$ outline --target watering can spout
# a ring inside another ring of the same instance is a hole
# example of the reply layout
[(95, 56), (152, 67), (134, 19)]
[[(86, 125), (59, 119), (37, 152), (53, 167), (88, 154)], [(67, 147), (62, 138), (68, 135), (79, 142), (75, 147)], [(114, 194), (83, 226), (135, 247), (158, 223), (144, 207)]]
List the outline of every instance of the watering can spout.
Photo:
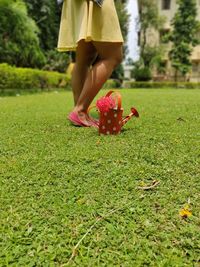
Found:
[(122, 120), (122, 125), (124, 125), (134, 116), (138, 118), (139, 116), (139, 114), (137, 110), (133, 107), (131, 109), (131, 113)]

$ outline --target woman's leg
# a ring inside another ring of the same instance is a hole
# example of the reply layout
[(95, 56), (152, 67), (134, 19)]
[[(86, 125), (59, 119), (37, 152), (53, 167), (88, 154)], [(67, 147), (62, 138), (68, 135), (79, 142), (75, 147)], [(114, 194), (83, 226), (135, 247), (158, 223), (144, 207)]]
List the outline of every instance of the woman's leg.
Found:
[(87, 42), (83, 39), (78, 42), (78, 46), (76, 52), (76, 60), (72, 73), (72, 83), (71, 81), (74, 98), (74, 102), (76, 106), (79, 97), (82, 91), (90, 66), (95, 59), (97, 55), (97, 52), (94, 46), (91, 42)]
[(99, 61), (95, 63), (91, 69), (89, 69), (84, 85), (81, 93), (79, 97), (76, 105), (74, 109), (75, 112), (77, 112), (83, 116), (82, 112), (86, 112), (89, 106), (103, 85), (110, 76), (117, 65), (120, 64), (123, 58), (122, 45), (122, 43), (99, 42), (93, 41), (92, 42), (98, 53), (99, 57)]

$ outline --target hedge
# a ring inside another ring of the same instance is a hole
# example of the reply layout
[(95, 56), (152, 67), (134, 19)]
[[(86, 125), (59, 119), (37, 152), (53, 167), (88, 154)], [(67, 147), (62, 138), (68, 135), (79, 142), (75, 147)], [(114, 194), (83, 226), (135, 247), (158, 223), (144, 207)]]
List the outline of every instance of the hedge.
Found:
[(65, 88), (69, 87), (70, 80), (68, 76), (66, 74), (62, 74), (57, 72), (49, 71), (44, 71), (36, 69), (26, 68), (19, 68), (11, 66), (5, 63), (1, 64), (0, 65), (0, 92), (4, 92), (8, 89), (14, 89), (16, 90), (23, 89), (27, 90), (36, 88), (39, 89), (61, 88)]
[(115, 79), (109, 79), (104, 83), (103, 88), (104, 89), (108, 89), (117, 88), (121, 87), (121, 84), (119, 80)]
[(175, 88), (182, 89), (180, 88), (191, 89), (200, 89), (200, 83), (190, 82), (140, 82), (128, 81), (124, 81), (123, 86), (123, 88)]
[[(4, 64), (0, 64), (0, 93), (10, 94), (10, 92), (18, 92), (22, 90), (29, 92), (33, 91), (44, 90), (50, 90), (53, 88), (70, 88), (70, 79), (69, 75), (51, 71), (44, 71), (36, 69), (24, 68), (19, 68), (11, 66), (6, 63), (2, 63)], [(123, 81), (123, 88), (179, 88), (196, 89), (200, 89), (200, 83), (184, 82), (143, 82), (127, 81)], [(104, 84), (103, 88), (106, 89), (118, 88), (121, 87), (119, 81), (110, 79)]]

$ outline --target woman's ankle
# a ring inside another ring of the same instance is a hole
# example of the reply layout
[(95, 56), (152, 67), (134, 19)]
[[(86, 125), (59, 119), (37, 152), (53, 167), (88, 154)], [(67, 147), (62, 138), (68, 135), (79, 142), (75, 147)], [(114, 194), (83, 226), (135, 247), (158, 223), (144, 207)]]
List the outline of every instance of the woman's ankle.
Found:
[(87, 113), (87, 109), (85, 109), (81, 106), (75, 106), (73, 110), (73, 112), (80, 114)]

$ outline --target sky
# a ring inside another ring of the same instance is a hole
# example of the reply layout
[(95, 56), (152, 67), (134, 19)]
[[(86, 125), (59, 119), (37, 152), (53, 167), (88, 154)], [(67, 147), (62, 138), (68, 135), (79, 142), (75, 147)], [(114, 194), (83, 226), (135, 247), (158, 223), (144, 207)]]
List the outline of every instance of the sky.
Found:
[(127, 57), (131, 57), (133, 60), (137, 60), (138, 58), (138, 53), (137, 38), (136, 23), (136, 19), (138, 15), (138, 11), (137, 0), (129, 0), (128, 5), (128, 10), (131, 15), (131, 17), (129, 29), (128, 41), (129, 53)]

